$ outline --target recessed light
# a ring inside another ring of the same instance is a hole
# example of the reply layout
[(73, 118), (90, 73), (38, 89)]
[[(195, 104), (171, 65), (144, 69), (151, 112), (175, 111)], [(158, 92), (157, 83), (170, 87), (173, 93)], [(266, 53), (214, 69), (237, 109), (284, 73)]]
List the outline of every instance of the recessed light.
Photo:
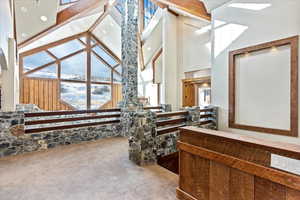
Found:
[(49, 19), (45, 16), (42, 16), (40, 17), (41, 21), (45, 22)]
[(29, 10), (25, 7), (21, 7), (20, 10), (25, 13)]
[(107, 32), (106, 30), (102, 30), (102, 31), (105, 35)]
[(151, 47), (148, 47), (147, 50), (150, 51), (151, 49)]

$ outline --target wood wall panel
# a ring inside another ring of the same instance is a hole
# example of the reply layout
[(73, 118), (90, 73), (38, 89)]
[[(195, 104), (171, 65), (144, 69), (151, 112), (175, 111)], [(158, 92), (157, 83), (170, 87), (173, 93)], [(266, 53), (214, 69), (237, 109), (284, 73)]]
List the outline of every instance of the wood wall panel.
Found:
[[(190, 154), (186, 152), (180, 152), (180, 155), (182, 159), (181, 163), (184, 165), (186, 163), (188, 164), (180, 168), (183, 171), (179, 172), (185, 174), (185, 176), (181, 178), (181, 183), (180, 185), (183, 190), (200, 200), (205, 200), (209, 199), (209, 175), (210, 161), (194, 155)], [(192, 184), (190, 184), (190, 180), (194, 180)]]
[(238, 170), (234, 169), (230, 169), (230, 195), (230, 200), (254, 200), (254, 176)]
[[(180, 139), (177, 144), (180, 152), (179, 157), (179, 187), (177, 190), (177, 196), (179, 200), (266, 200), (300, 200), (300, 176), (280, 170), (272, 168), (269, 163), (270, 161), (269, 155), (272, 153), (280, 154), (290, 155), (294, 158), (300, 160), (300, 146), (285, 144), (279, 144), (260, 140), (258, 141), (249, 137), (233, 135), (229, 133), (209, 130), (192, 127), (181, 128)], [(206, 167), (209, 162), (209, 169)]]
[(285, 187), (279, 184), (257, 177), (255, 177), (255, 200), (281, 200), (285, 199), (286, 195), (286, 192)]
[(210, 175), (209, 188), (210, 186), (209, 195), (209, 199), (212, 200), (220, 199), (225, 200), (230, 200), (229, 191), (230, 170), (230, 168), (222, 164), (215, 162), (210, 161)]
[(287, 188), (286, 191), (286, 200), (300, 200), (300, 191), (295, 190), (293, 189)]

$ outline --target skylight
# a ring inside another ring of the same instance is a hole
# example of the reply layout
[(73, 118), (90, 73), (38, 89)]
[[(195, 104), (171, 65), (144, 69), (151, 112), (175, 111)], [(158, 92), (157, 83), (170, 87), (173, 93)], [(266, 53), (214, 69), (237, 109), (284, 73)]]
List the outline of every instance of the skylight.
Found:
[(257, 11), (262, 10), (266, 8), (271, 6), (271, 4), (267, 3), (231, 3), (233, 4), (229, 4), (228, 7), (239, 8), (244, 9), (253, 10)]

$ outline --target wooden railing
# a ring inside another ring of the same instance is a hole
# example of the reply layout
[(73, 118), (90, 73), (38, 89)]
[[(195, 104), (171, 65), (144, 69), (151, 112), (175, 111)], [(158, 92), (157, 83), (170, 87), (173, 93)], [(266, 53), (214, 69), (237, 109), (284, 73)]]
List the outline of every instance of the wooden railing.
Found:
[(175, 112), (157, 113), (157, 120), (156, 124), (157, 128), (157, 136), (168, 133), (174, 132), (178, 130), (178, 128), (182, 127), (186, 125), (186, 123), (188, 112), (186, 111), (179, 111)]
[[(300, 199), (300, 176), (295, 174), (295, 171), (288, 171), (288, 166), (292, 165), (293, 170), (297, 169), (295, 162), (300, 163), (300, 146), (285, 143), (271, 142), (230, 133), (192, 127), (185, 127), (180, 129), (180, 140), (178, 141), (179, 155), (179, 168), (180, 182), (177, 191), (177, 197), (181, 200), (201, 200), (232, 199), (247, 200), (251, 199), (260, 200), (293, 200)], [(274, 156), (278, 156), (276, 162), (273, 162)], [(279, 166), (273, 163), (279, 163)]]
[[(77, 128), (84, 127), (120, 123), (120, 111), (119, 107), (114, 109), (90, 110), (68, 111), (46, 112), (25, 113), (25, 133), (33, 133), (49, 131), (58, 130)], [(33, 128), (29, 126), (38, 126)], [(77, 123), (75, 124), (67, 124), (69, 123)], [(44, 125), (46, 127), (40, 127)], [(45, 119), (40, 119), (42, 117)], [(89, 120), (89, 122), (86, 121)]]

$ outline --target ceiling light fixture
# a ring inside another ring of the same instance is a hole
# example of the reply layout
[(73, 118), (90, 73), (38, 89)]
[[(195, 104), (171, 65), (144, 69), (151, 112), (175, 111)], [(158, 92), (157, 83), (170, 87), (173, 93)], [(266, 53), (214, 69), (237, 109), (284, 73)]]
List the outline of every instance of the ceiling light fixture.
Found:
[(42, 16), (40, 17), (41, 21), (45, 22), (49, 19), (45, 16)]

